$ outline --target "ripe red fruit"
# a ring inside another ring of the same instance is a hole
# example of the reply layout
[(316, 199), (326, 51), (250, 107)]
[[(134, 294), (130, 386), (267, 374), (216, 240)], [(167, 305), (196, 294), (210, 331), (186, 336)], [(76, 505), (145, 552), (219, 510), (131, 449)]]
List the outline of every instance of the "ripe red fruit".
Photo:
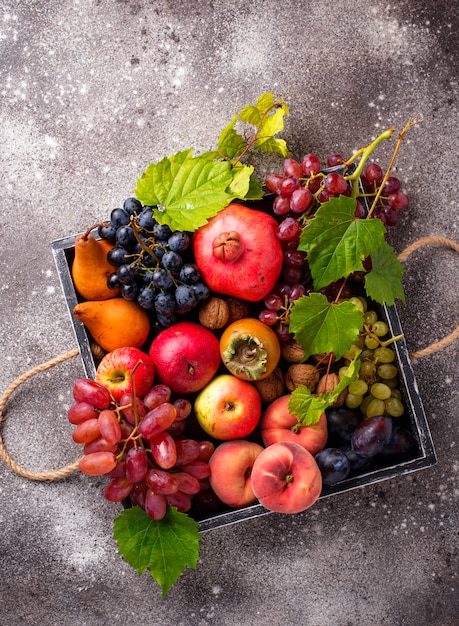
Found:
[(253, 302), (259, 301), (271, 292), (279, 277), (282, 267), (282, 247), (276, 235), (277, 223), (271, 215), (237, 204), (232, 204), (221, 211), (204, 226), (195, 232), (193, 238), (193, 250), (199, 270), (203, 279), (212, 291), (236, 297)]
[(151, 344), (149, 354), (154, 363), (156, 375), (160, 381), (166, 385), (176, 394), (191, 393), (202, 389), (214, 376), (220, 364), (220, 352), (218, 339), (211, 331), (194, 322), (180, 322), (160, 332)]

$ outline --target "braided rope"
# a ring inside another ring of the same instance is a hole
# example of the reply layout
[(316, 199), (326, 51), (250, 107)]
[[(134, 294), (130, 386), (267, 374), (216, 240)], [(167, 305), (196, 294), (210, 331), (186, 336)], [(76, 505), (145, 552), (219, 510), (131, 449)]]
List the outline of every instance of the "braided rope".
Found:
[[(0, 457), (12, 471), (28, 479), (38, 481), (54, 481), (66, 478), (78, 469), (78, 460), (58, 470), (39, 472), (32, 472), (20, 466), (12, 460), (5, 448), (0, 431)], [(59, 364), (79, 354), (79, 349), (75, 348), (55, 358), (43, 363), (24, 373), (11, 383), (0, 398), (0, 427), (4, 419), (4, 411), (8, 401), (17, 388), (30, 378)], [(438, 236), (429, 236), (417, 240), (398, 255), (399, 260), (403, 262), (415, 251), (427, 245), (440, 245), (453, 250), (459, 254), (459, 245), (450, 239)], [(418, 359), (431, 354), (450, 344), (459, 337), (459, 325), (453, 332), (441, 340), (430, 345), (423, 349), (410, 354), (411, 359)]]
[[(429, 236), (418, 239), (406, 248), (398, 255), (398, 259), (402, 262), (406, 260), (413, 252), (427, 245), (439, 245), (453, 250), (459, 255), (459, 245), (455, 242), (447, 238), (439, 236)], [(454, 342), (459, 336), (459, 325), (451, 333), (442, 339), (429, 345), (421, 350), (410, 353), (409, 356), (411, 360), (416, 360), (425, 356), (428, 356), (440, 350)]]
[[(75, 472), (78, 468), (78, 461), (54, 471), (32, 472), (20, 466), (12, 460), (4, 445), (3, 439), (0, 432), (0, 457), (9, 468), (14, 472), (30, 480), (43, 481), (53, 481), (65, 478)], [(4, 410), (9, 399), (18, 387), (26, 381), (34, 376), (55, 366), (79, 354), (79, 350), (76, 348), (65, 353), (57, 357), (39, 365), (24, 373), (11, 383), (0, 398), (0, 426), (4, 418)]]

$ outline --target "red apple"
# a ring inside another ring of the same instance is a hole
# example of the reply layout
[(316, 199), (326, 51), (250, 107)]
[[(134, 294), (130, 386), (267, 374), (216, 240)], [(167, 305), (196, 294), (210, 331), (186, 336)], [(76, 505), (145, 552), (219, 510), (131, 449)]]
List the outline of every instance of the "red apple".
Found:
[(106, 354), (102, 359), (97, 368), (95, 380), (109, 390), (115, 400), (119, 401), (123, 394), (132, 392), (132, 372), (135, 370), (134, 378), (135, 390), (138, 397), (142, 398), (151, 387), (154, 379), (154, 367), (152, 359), (142, 351), (134, 347), (121, 347)]
[(252, 384), (230, 375), (224, 374), (216, 377), (203, 389), (195, 400), (194, 409), (197, 420), (205, 432), (216, 439), (222, 440), (243, 439), (253, 431), (259, 422), (261, 414), (261, 400), (258, 392)]
[(309, 426), (304, 426), (299, 423), (295, 415), (290, 413), (288, 409), (288, 403), (292, 394), (286, 394), (273, 401), (266, 409), (260, 421), (261, 436), (266, 447), (280, 441), (288, 441), (296, 443), (302, 446), (313, 455), (325, 447), (328, 437), (327, 420), (324, 412), (317, 423)]
[(154, 363), (156, 375), (159, 381), (167, 385), (173, 392), (183, 394), (199, 391), (213, 378), (220, 365), (219, 341), (211, 331), (194, 322), (179, 322), (171, 327), (161, 331), (153, 341), (149, 350), (149, 354)]
[(256, 459), (263, 450), (262, 445), (244, 440), (225, 441), (217, 447), (209, 461), (210, 473), (210, 483), (214, 492), (221, 501), (231, 507), (240, 507), (254, 503), (256, 499), (251, 486), (251, 470)]
[(260, 503), (269, 510), (280, 513), (294, 514), (305, 510), (314, 504), (319, 497), (322, 489), (322, 476), (314, 457), (304, 448), (296, 443), (288, 442), (278, 442), (264, 449), (256, 459), (252, 469), (252, 488)]

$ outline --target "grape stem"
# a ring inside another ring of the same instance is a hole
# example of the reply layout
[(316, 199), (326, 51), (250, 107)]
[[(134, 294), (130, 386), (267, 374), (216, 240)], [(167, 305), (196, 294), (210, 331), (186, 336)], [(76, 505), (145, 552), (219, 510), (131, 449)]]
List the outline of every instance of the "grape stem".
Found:
[(403, 338), (404, 335), (402, 334), (395, 336), (392, 337), (384, 341), (380, 339), (377, 335), (371, 332), (370, 327), (370, 326), (366, 324), (365, 323), (364, 328), (366, 332), (366, 335), (377, 341), (380, 346), (382, 347), (386, 347), (392, 343), (393, 343)]
[(366, 147), (361, 149), (356, 152), (352, 156), (345, 164), (347, 166), (353, 162), (358, 156), (361, 156), (360, 160), (354, 172), (350, 175), (345, 178), (352, 181), (352, 188), (351, 197), (356, 199), (360, 192), (359, 185), (359, 180), (366, 162), (370, 155), (381, 142), (390, 138), (395, 130), (395, 128), (390, 128), (382, 133), (371, 143)]
[(133, 232), (134, 235), (136, 240), (139, 244), (142, 249), (143, 250), (148, 254), (153, 257), (155, 261), (159, 264), (160, 264), (160, 260), (159, 259), (150, 248), (150, 247), (146, 245), (139, 235), (138, 230), (138, 226), (134, 219), (131, 224)]
[(408, 121), (403, 129), (398, 136), (396, 145), (394, 149), (393, 154), (380, 186), (374, 198), (371, 206), (366, 219), (370, 219), (373, 212), (381, 195), (383, 189), (392, 169), (399, 150), (402, 142), (406, 135), (409, 129), (419, 124), (423, 121), (422, 117), (419, 113), (414, 116)]

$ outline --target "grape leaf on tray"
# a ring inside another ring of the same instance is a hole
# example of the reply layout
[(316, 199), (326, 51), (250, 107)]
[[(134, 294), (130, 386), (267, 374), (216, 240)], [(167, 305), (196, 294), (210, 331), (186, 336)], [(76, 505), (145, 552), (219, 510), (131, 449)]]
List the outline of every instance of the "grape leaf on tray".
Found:
[(358, 359), (359, 351), (355, 358), (348, 364), (346, 374), (340, 378), (339, 383), (332, 392), (325, 392), (319, 396), (314, 395), (306, 386), (298, 386), (292, 393), (289, 401), (288, 408), (289, 412), (295, 415), (300, 423), (304, 426), (312, 425), (318, 422), (322, 413), (329, 407), (334, 404), (343, 390), (348, 387), (350, 383), (357, 379), (361, 363)]
[(162, 597), (164, 597), (186, 567), (196, 568), (199, 552), (199, 545), (200, 537), (197, 523), (185, 513), (178, 512), (176, 508), (168, 506), (165, 517), (159, 521), (152, 520), (139, 505), (122, 511), (114, 520), (114, 533), (113, 537), (118, 543), (119, 552), (128, 563), (141, 575), (146, 569), (162, 588)]
[(307, 253), (307, 258), (316, 291), (340, 279), (349, 276), (352, 272), (365, 270), (361, 262), (383, 243), (386, 230), (381, 221), (377, 219), (356, 219), (354, 215), (355, 211), (355, 199), (341, 195), (333, 198), (321, 205), (316, 214), (302, 232), (298, 249)]
[(315, 354), (334, 352), (337, 360), (347, 351), (357, 338), (358, 334), (363, 329), (363, 315), (355, 305), (347, 301), (339, 303), (330, 303), (323, 294), (313, 292), (296, 300), (291, 309), (290, 316), (289, 330), (293, 333), (305, 352), (304, 359)]
[(385, 241), (381, 246), (371, 253), (372, 269), (365, 277), (365, 290), (368, 296), (379, 303), (385, 303), (390, 306), (394, 304), (396, 298), (400, 299), (405, 304), (405, 297), (402, 284), (402, 277), (405, 270), (396, 255), (392, 247)]
[(149, 165), (137, 183), (135, 195), (145, 205), (153, 206), (160, 205), (154, 212), (155, 219), (162, 224), (168, 224), (172, 230), (188, 231), (192, 232), (204, 224), (232, 201), (235, 195), (227, 190), (233, 181), (235, 173), (228, 161), (214, 161), (205, 156), (201, 157), (193, 157), (191, 148)]

